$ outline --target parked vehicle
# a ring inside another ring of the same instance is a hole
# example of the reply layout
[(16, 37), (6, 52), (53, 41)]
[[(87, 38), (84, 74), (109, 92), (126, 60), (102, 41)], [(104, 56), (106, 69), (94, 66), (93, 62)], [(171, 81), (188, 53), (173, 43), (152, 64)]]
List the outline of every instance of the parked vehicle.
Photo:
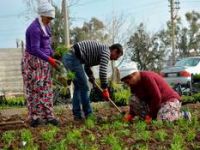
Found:
[(193, 75), (198, 74), (200, 74), (200, 56), (198, 57), (190, 57), (184, 58), (176, 62), (176, 64), (172, 67), (168, 67), (166, 68), (161, 71), (161, 75), (165, 78), (168, 83), (172, 85), (178, 84), (178, 83), (182, 85), (186, 85), (190, 86), (191, 84), (192, 79)]

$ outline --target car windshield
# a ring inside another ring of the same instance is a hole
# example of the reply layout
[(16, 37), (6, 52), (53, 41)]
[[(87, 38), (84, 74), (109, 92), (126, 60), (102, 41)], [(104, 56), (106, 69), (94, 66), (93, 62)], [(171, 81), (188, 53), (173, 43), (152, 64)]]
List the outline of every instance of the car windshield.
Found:
[(199, 63), (200, 59), (200, 58), (186, 58), (181, 60), (177, 62), (176, 62), (175, 66), (195, 66)]

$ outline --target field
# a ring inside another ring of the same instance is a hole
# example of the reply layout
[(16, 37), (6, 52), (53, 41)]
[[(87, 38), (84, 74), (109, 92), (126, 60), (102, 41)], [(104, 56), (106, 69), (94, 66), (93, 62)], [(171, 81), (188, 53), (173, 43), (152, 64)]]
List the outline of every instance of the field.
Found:
[[(136, 118), (132, 123), (124, 123), (120, 114), (116, 112), (116, 110), (105, 103), (93, 105), (94, 111), (96, 117), (92, 117), (82, 122), (73, 122), (72, 116), (70, 108), (63, 106), (54, 108), (57, 116), (61, 120), (61, 124), (59, 127), (49, 126), (41, 126), (37, 128), (30, 128), (27, 122), (23, 124), (8, 125), (0, 126), (0, 149), (14, 149), (35, 150), (39, 149), (46, 150), (46, 149), (53, 150), (149, 150), (164, 150), (168, 149), (175, 150), (200, 150), (200, 103), (195, 104), (185, 105), (183, 109), (191, 110), (192, 115), (192, 121), (180, 120), (173, 123), (157, 121), (152, 121), (152, 123), (148, 125), (142, 121)], [(10, 117), (0, 116), (0, 122), (4, 122), (25, 119), (27, 116), (26, 111)], [(128, 111), (128, 107), (120, 107), (124, 110)]]

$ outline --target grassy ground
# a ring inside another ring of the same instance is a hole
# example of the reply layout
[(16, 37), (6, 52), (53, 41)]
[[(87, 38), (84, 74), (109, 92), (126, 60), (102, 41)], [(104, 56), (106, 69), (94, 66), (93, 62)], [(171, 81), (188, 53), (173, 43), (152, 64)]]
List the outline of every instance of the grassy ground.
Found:
[[(110, 108), (107, 104), (104, 103), (93, 106), (95, 114), (98, 118), (93, 117), (83, 122), (74, 122), (72, 118), (71, 109), (64, 106), (55, 108), (55, 111), (58, 117), (61, 121), (61, 127), (48, 126), (44, 125), (37, 128), (30, 128), (27, 123), (23, 125), (8, 125), (0, 127), (0, 149), (26, 149), (31, 150), (38, 149), (47, 150), (45, 149), (56, 150), (63, 150), (67, 149), (72, 150), (125, 150), (133, 149), (140, 150), (164, 150), (168, 149), (175, 150), (196, 150), (200, 149), (200, 104), (185, 105), (183, 109), (189, 109), (192, 113), (192, 121), (180, 120), (173, 123), (154, 121), (147, 126), (144, 122), (137, 119), (129, 124), (123, 122), (122, 117), (114, 108)], [(20, 114), (16, 114), (5, 119), (5, 117), (1, 116), (0, 122), (8, 120), (20, 120), (27, 117), (26, 110)], [(128, 107), (123, 107), (122, 110), (128, 110)]]

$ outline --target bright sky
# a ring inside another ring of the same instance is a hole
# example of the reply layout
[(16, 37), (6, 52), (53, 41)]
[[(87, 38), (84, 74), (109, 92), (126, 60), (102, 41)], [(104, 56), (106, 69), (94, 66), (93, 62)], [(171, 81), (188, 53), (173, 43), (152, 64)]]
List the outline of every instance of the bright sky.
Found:
[[(127, 24), (131, 22), (134, 26), (140, 23), (140, 22), (144, 22), (147, 28), (150, 32), (154, 32), (160, 30), (166, 26), (166, 21), (170, 19), (169, 8), (169, 4), (168, 0), (107, 0), (80, 0), (78, 4), (70, 7), (70, 12), (73, 19), (72, 26), (81, 25), (85, 21), (89, 21), (92, 17), (96, 17), (103, 21), (107, 20), (112, 19), (112, 12), (117, 15), (122, 14), (126, 17)], [(16, 39), (24, 40), (25, 31), (28, 26), (33, 20), (26, 20), (24, 15), (25, 7), (23, 0), (0, 0), (0, 48), (16, 48)], [(183, 16), (186, 12), (194, 10), (200, 12), (200, 0), (180, 0), (180, 9), (178, 15)], [(52, 0), (59, 5), (61, 0)]]

